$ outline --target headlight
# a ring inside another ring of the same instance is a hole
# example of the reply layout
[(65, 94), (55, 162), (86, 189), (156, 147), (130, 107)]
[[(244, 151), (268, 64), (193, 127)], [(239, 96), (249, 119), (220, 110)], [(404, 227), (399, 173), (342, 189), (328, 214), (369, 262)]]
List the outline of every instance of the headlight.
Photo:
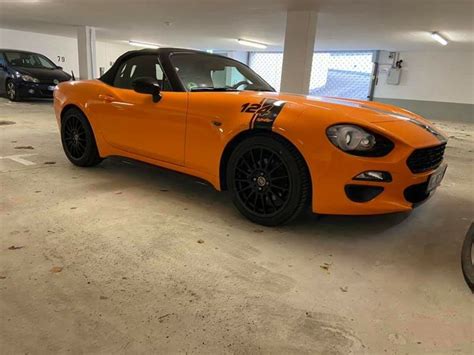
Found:
[(393, 148), (393, 143), (383, 136), (369, 132), (358, 126), (347, 124), (342, 124), (329, 127), (326, 132), (329, 139), (336, 147), (347, 153), (355, 155), (377, 157), (387, 155)]
[(39, 81), (38, 79), (31, 77), (33, 76), (27, 75), (21, 75), (22, 80), (27, 82), (31, 82), (38, 83)]

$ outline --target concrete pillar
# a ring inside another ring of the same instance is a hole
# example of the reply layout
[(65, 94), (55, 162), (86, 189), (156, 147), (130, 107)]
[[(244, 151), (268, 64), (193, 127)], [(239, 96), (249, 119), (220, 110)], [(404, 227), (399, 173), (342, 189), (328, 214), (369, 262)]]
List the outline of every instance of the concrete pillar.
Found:
[(91, 79), (96, 78), (96, 39), (95, 28), (87, 26), (78, 27), (77, 37), (78, 41), (79, 69), (79, 76), (81, 80)]
[(317, 13), (313, 11), (288, 11), (285, 37), (281, 84), (281, 91), (286, 92), (302, 94), (308, 94), (315, 43), (317, 18)]

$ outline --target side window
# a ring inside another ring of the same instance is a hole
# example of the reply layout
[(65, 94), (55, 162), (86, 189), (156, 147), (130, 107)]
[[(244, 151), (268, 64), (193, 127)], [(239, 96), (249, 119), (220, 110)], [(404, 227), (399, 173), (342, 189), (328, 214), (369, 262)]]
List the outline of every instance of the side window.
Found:
[(142, 77), (149, 77), (157, 79), (163, 91), (172, 91), (168, 80), (162, 69), (157, 56), (151, 55), (141, 55), (129, 59), (121, 64), (114, 79), (113, 87), (127, 89), (132, 89), (132, 82), (136, 79)]
[(235, 85), (240, 82), (248, 81), (239, 71), (236, 67), (231, 67), (227, 66), (221, 70), (212, 70), (211, 75), (214, 87), (231, 87)]
[(37, 56), (37, 58), (41, 64), (41, 66), (45, 67), (46, 68), (50, 68), (52, 64), (44, 58), (41, 56)]

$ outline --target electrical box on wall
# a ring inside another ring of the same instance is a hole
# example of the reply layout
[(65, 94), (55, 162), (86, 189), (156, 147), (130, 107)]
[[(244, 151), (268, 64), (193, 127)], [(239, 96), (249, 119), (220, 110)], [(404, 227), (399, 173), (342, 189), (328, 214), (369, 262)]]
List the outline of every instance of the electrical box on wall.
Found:
[(387, 80), (386, 78), (386, 83), (390, 85), (399, 85), (401, 76), (402, 68), (394, 67), (396, 68), (390, 68), (388, 71)]

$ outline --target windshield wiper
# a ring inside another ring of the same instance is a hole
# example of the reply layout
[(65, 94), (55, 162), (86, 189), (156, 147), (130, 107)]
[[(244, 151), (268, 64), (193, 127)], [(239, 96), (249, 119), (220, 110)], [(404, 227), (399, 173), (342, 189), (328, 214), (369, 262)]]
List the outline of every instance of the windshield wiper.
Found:
[(223, 92), (230, 91), (234, 92), (235, 91), (239, 91), (239, 90), (231, 88), (223, 87), (197, 87), (191, 89), (192, 92), (207, 91)]

